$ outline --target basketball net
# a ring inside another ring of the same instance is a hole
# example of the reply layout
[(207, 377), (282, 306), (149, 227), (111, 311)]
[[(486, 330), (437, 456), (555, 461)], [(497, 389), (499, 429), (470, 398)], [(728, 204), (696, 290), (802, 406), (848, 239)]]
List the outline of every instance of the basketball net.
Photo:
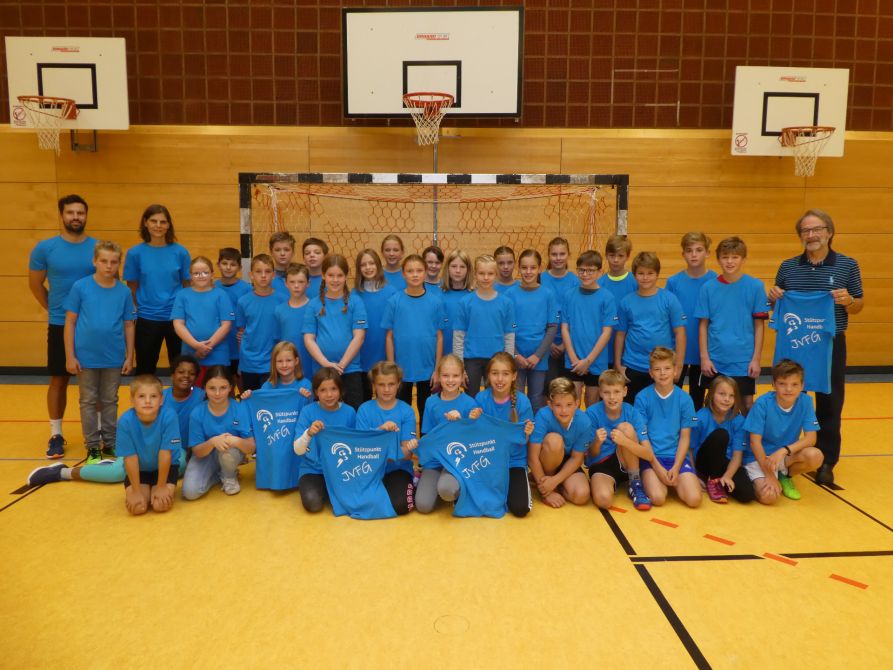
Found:
[(404, 103), (411, 115), (417, 128), (417, 141), (419, 146), (434, 144), (439, 141), (439, 129), (442, 118), (448, 109), (452, 106), (454, 99), (450, 94), (434, 92), (414, 92), (403, 95)]
[(791, 147), (795, 160), (795, 175), (808, 177), (814, 175), (816, 162), (834, 131), (835, 127), (817, 126), (805, 126), (801, 127), (791, 127), (783, 128), (780, 138), (781, 145)]
[(58, 156), (60, 152), (59, 137), (62, 121), (77, 118), (78, 110), (73, 99), (46, 96), (19, 96), (18, 99), (25, 110), (32, 127), (36, 130), (38, 137), (38, 145), (40, 149), (53, 149)]

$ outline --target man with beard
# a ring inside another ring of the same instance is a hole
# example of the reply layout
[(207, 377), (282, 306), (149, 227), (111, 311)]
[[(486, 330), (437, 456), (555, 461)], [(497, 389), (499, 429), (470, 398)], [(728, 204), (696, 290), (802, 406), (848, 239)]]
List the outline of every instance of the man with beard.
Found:
[(59, 199), (58, 206), (62, 228), (60, 235), (39, 242), (32, 251), (29, 262), (29, 286), (36, 300), (48, 313), (47, 357), (50, 380), (47, 395), (47, 404), (50, 423), (50, 437), (46, 454), (47, 458), (58, 459), (64, 456), (64, 439), (62, 435), (62, 422), (66, 406), (68, 385), (70, 377), (66, 369), (64, 338), (65, 310), (64, 305), (72, 285), (78, 280), (94, 273), (93, 256), (96, 239), (85, 235), (88, 207), (86, 201), (78, 195), (72, 194)]

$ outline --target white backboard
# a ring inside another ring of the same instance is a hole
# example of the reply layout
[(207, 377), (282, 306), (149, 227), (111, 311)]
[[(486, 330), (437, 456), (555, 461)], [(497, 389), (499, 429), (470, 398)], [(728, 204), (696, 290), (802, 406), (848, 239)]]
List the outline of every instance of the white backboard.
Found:
[(125, 51), (125, 40), (120, 38), (50, 37), (5, 37), (11, 127), (17, 128), (31, 128), (30, 121), (16, 98), (21, 95), (40, 95), (75, 99), (79, 111), (78, 119), (62, 121), (62, 129), (129, 129), (128, 96)]
[(521, 82), (523, 7), (478, 7), (474, 8), (372, 8), (342, 10), (343, 79), (344, 113), (346, 117), (392, 117), (408, 115), (402, 101), (403, 94), (409, 92), (440, 92), (452, 94), (456, 100), (448, 115), (471, 116), (519, 116), (521, 111)]
[(736, 72), (731, 151), (732, 155), (785, 156), (791, 155), (791, 149), (780, 144), (779, 139), (783, 127), (816, 125), (836, 127), (835, 131), (822, 152), (823, 156), (843, 156), (849, 73), (848, 69), (738, 66)]

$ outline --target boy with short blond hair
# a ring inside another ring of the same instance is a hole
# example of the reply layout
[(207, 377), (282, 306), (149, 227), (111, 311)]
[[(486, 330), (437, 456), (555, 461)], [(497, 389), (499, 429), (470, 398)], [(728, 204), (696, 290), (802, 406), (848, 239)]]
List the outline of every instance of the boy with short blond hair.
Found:
[[(218, 270), (221, 278), (215, 282), (215, 286), (223, 289), (230, 299), (234, 312), (240, 298), (244, 295), (251, 292), (251, 285), (238, 277), (241, 267), (242, 255), (238, 249), (230, 247), (220, 248), (218, 255)], [(237, 337), (237, 328), (232, 328), (227, 338), (227, 344), (230, 354), (230, 370), (234, 375), (238, 375), (239, 355), (239, 343)]]

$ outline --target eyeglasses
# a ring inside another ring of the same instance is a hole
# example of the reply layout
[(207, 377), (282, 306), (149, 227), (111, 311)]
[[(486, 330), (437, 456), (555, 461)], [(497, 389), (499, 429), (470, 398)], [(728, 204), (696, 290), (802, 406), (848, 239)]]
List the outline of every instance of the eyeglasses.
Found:
[(828, 226), (817, 226), (815, 227), (807, 228), (803, 228), (799, 231), (801, 236), (809, 236), (813, 234), (817, 234), (823, 231), (828, 231)]
[(211, 273), (208, 271), (197, 271), (190, 274), (194, 277), (205, 277), (210, 276)]
[(577, 268), (577, 273), (581, 275), (589, 275), (594, 274), (598, 272), (598, 269), (594, 268)]

